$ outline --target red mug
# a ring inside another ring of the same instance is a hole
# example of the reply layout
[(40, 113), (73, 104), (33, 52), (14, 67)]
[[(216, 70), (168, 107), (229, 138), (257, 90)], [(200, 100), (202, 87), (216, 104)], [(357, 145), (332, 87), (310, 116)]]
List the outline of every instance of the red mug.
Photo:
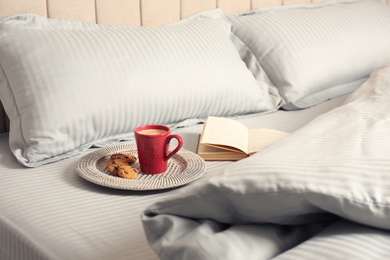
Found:
[[(136, 128), (134, 132), (136, 141), (138, 156), (139, 161), (142, 172), (148, 174), (157, 174), (165, 172), (167, 169), (168, 160), (180, 150), (183, 144), (183, 140), (180, 136), (175, 134), (171, 134), (170, 130), (167, 126), (161, 125), (144, 125)], [(173, 138), (177, 139), (178, 143), (177, 147), (173, 151), (169, 153), (170, 142)]]

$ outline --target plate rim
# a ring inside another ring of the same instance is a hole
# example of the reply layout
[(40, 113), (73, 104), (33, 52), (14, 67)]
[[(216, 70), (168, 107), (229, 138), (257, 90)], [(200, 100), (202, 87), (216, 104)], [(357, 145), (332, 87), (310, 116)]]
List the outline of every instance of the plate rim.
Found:
[[(192, 182), (198, 179), (204, 175), (206, 168), (206, 161), (198, 155), (184, 148), (181, 148), (178, 153), (169, 160), (181, 158), (187, 162), (187, 167), (180, 173), (190, 174), (180, 181), (176, 182), (178, 178), (161, 178), (162, 173), (154, 175), (152, 174), (146, 174), (150, 177), (144, 180), (130, 179), (126, 179), (110, 175), (107, 173), (102, 171), (96, 167), (97, 162), (103, 158), (122, 151), (136, 151), (136, 143), (121, 143), (100, 148), (85, 155), (81, 158), (78, 161), (75, 168), (78, 175), (84, 179), (100, 186), (116, 189), (139, 191), (148, 191), (169, 189), (182, 186)], [(165, 180), (165, 183), (161, 184), (161, 180)], [(137, 184), (142, 184), (137, 187), (133, 187)], [(87, 164), (88, 168), (85, 168)]]

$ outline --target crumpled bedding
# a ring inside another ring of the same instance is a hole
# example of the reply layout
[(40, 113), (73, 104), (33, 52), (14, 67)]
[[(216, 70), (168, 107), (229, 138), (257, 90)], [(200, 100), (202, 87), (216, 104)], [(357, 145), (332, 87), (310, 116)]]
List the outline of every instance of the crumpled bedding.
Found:
[[(390, 258), (389, 246), (390, 237), (390, 65), (376, 69), (366, 82), (347, 99), (344, 105), (319, 116), (309, 123), (289, 136), (248, 158), (229, 164), (167, 198), (148, 207), (141, 216), (146, 236), (152, 249), (163, 259), (269, 259), (275, 257), (281, 259), (312, 259), (314, 251), (317, 259), (374, 259)], [(359, 234), (367, 240), (358, 240)]]

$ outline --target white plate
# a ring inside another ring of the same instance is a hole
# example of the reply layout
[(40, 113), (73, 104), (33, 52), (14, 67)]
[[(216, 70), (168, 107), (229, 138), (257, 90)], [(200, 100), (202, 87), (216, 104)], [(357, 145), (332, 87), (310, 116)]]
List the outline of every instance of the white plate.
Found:
[(135, 143), (125, 143), (99, 149), (81, 158), (76, 167), (76, 171), (82, 178), (99, 185), (112, 188), (127, 190), (157, 190), (171, 188), (181, 186), (191, 182), (201, 177), (204, 173), (206, 165), (204, 160), (196, 154), (183, 148), (168, 161), (168, 168), (166, 172), (159, 174), (145, 174), (141, 172), (138, 161), (132, 166), (138, 169), (140, 173), (136, 180), (126, 179), (110, 175), (107, 169), (106, 161), (112, 154), (121, 153), (130, 153), (138, 157), (138, 155)]

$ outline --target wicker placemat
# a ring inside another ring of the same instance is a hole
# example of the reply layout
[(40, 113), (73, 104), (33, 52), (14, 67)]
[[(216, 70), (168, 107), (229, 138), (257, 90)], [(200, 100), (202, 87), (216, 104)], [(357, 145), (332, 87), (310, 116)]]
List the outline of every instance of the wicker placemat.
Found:
[(206, 165), (204, 160), (196, 154), (183, 148), (168, 161), (168, 168), (166, 172), (159, 174), (145, 174), (141, 172), (138, 161), (132, 166), (138, 169), (140, 173), (137, 179), (132, 180), (118, 177), (112, 175), (107, 171), (106, 161), (112, 154), (121, 153), (130, 153), (138, 157), (138, 155), (135, 143), (125, 143), (99, 149), (81, 158), (76, 166), (77, 173), (83, 178), (89, 181), (102, 186), (118, 189), (129, 190), (157, 190), (171, 188), (181, 186), (191, 182), (201, 177), (204, 173)]

